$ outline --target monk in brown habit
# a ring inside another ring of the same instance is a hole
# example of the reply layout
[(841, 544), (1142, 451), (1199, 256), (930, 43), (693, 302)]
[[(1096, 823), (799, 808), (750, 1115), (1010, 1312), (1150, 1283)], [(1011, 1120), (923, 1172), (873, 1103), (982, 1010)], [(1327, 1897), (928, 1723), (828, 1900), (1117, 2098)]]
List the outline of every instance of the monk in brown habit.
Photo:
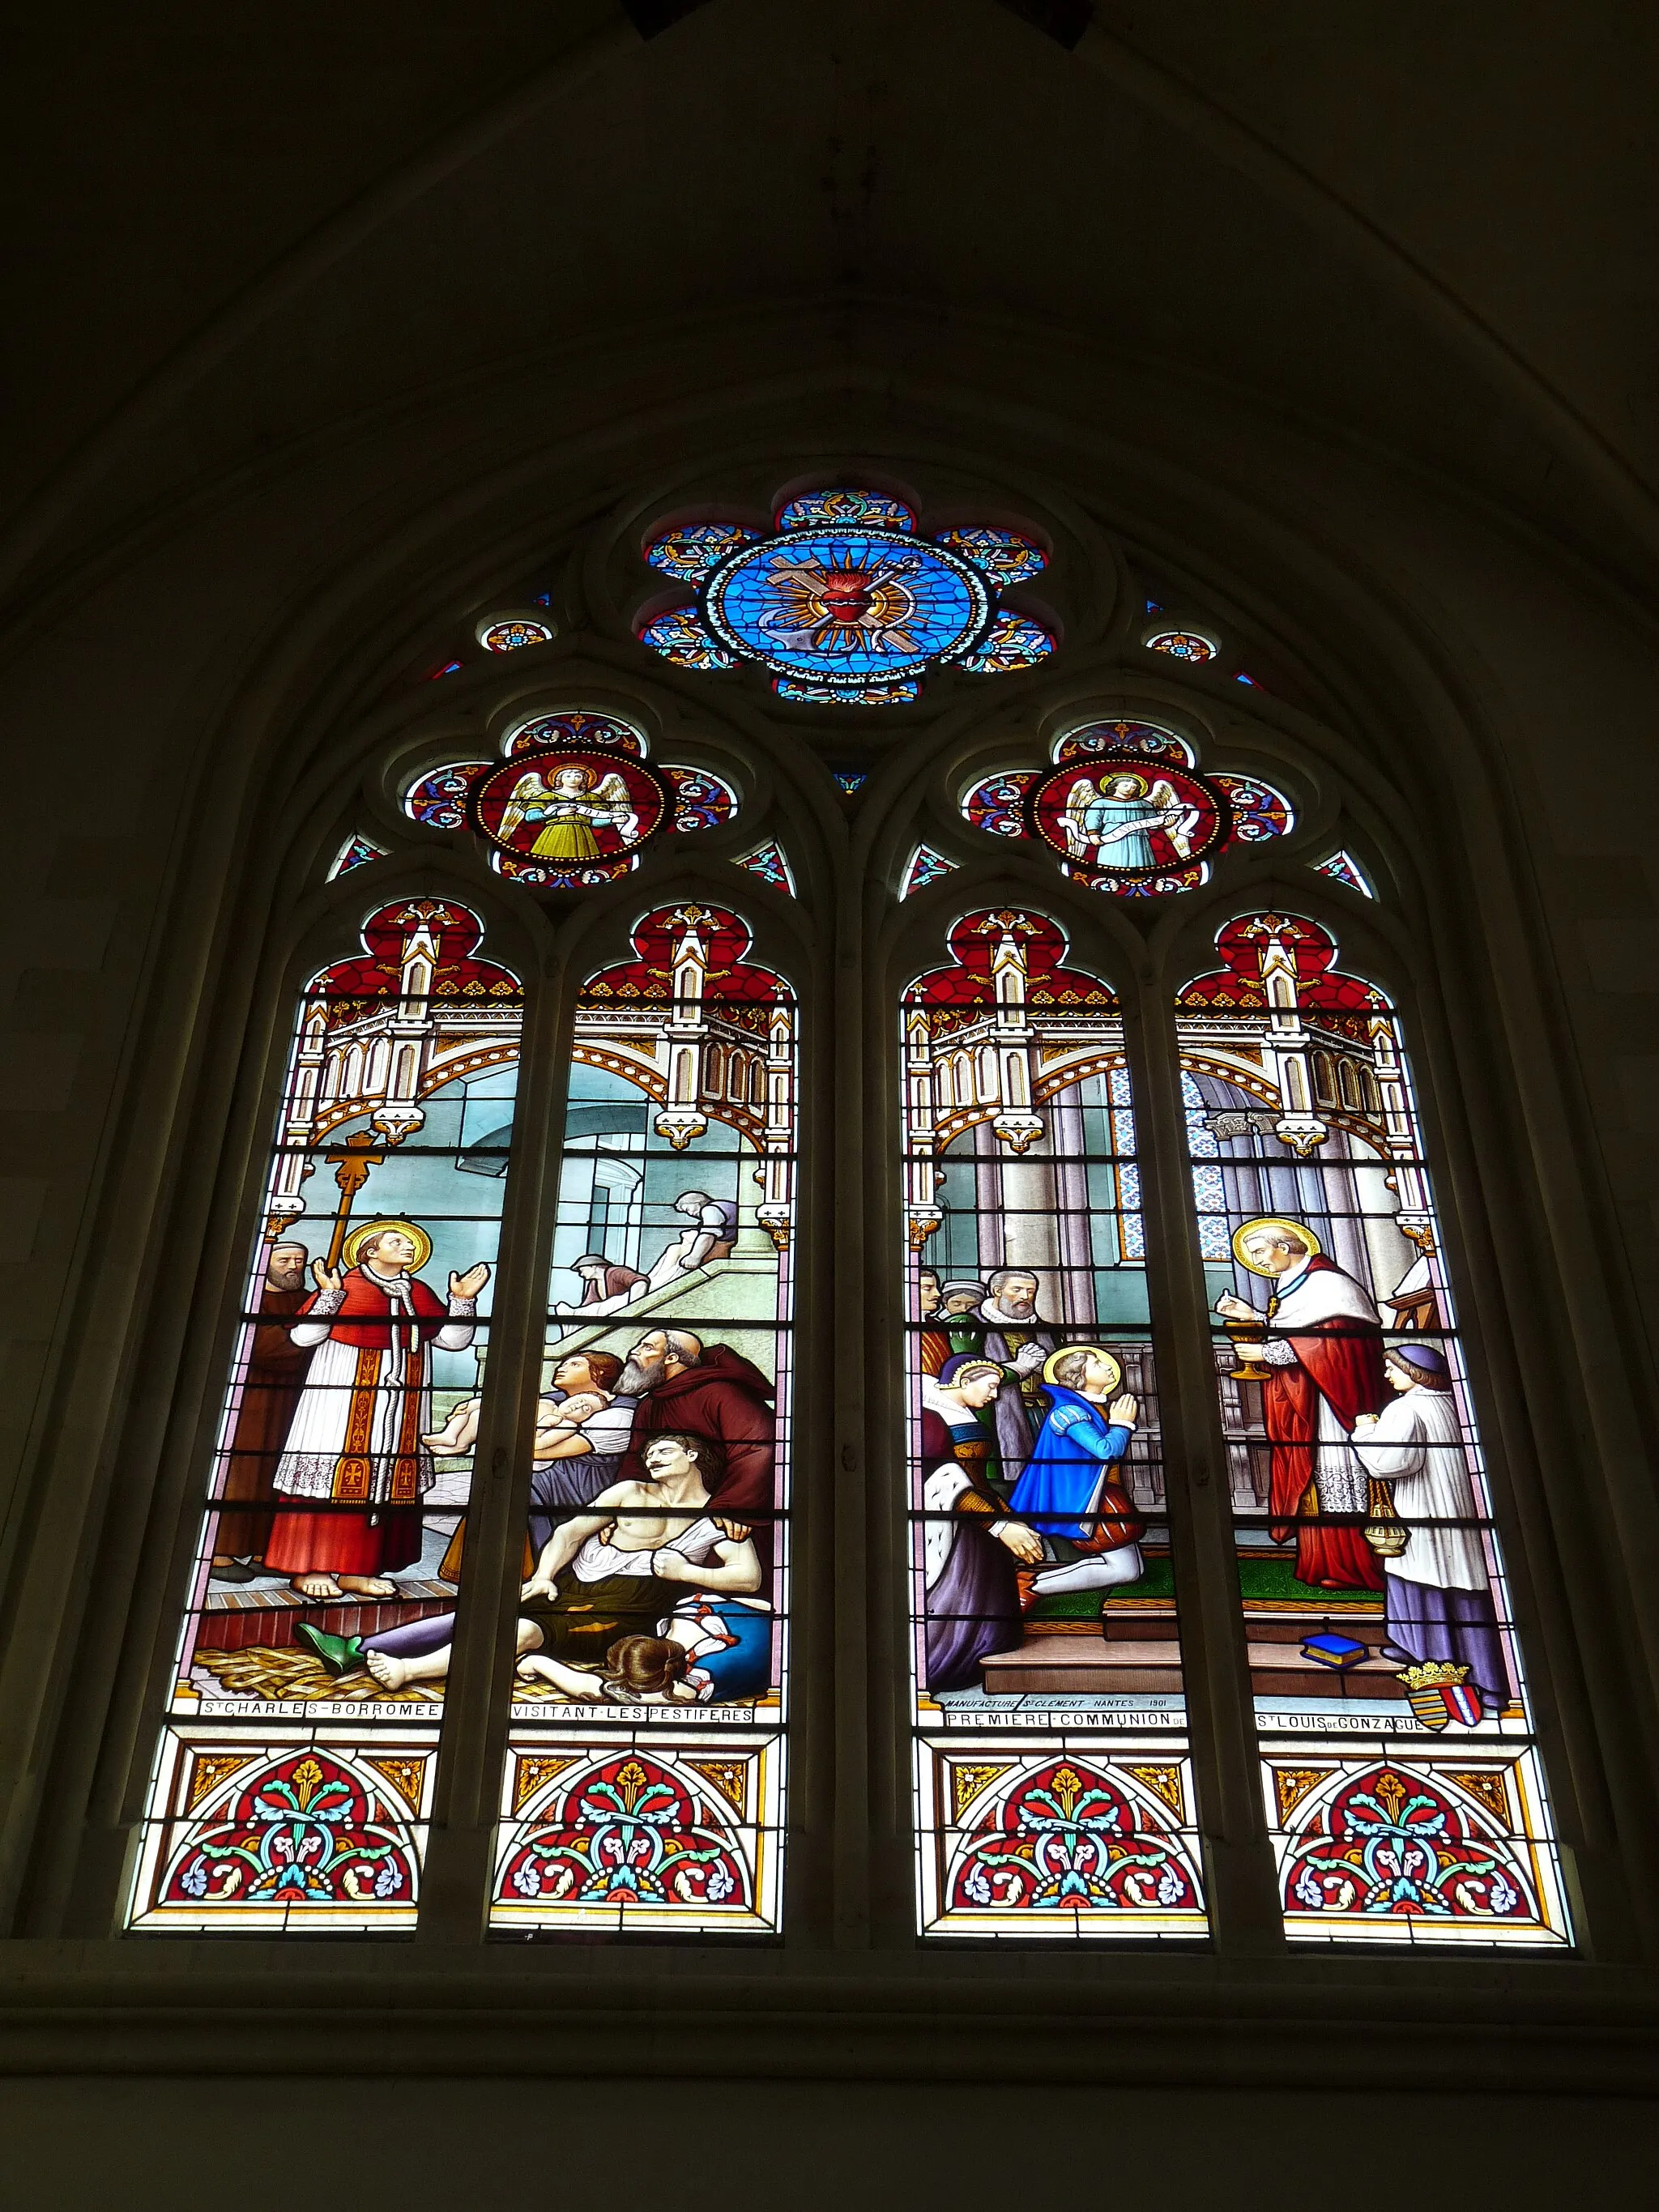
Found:
[(237, 1564), (244, 1560), (261, 1561), (271, 1530), (271, 1480), (298, 1399), (311, 1355), (294, 1344), (286, 1324), (306, 1301), (307, 1249), (302, 1243), (282, 1240), (270, 1249), (240, 1407), (232, 1431), (222, 1494), (228, 1509), (219, 1513), (210, 1570), (218, 1581), (240, 1583), (252, 1580), (257, 1567)]

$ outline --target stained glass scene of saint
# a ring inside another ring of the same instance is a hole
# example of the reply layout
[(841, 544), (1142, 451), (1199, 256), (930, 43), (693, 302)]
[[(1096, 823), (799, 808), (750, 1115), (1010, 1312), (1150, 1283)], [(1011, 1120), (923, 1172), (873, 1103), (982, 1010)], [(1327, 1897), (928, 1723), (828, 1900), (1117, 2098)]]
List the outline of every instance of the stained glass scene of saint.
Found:
[(902, 1002), (908, 1307), (907, 1351), (921, 1926), (929, 1936), (1017, 1938), (1191, 1937), (1206, 1930), (1149, 1316), (1134, 1115), (1119, 1003), (1108, 984), (1069, 963), (1065, 933), (1042, 913), (990, 908), (964, 915), (948, 932), (945, 961), (909, 984)]
[(361, 952), (325, 969), (302, 994), (204, 1505), (202, 1531), (141, 1841), (131, 1918), (142, 1929), (412, 1927), (441, 1706), (442, 1681), (412, 1678), (398, 1659), (405, 1639), (453, 1613), (472, 1462), (462, 1436), (484, 1370), (520, 1048), (523, 994), (516, 975), (480, 953), (481, 920), (457, 902), (422, 897), (380, 907), (362, 925)]
[(498, 1935), (580, 1930), (769, 1933), (778, 1926), (786, 1639), (787, 1492), (791, 1373), (798, 1017), (793, 994), (778, 974), (750, 959), (750, 929), (730, 908), (688, 903), (648, 912), (632, 932), (632, 957), (590, 975), (580, 995), (568, 1085), (540, 1407), (536, 1428), (491, 1921)]
[(1211, 1303), (1255, 1715), (1287, 1931), (1297, 1939), (1492, 1944), (1564, 1942), (1570, 1934), (1528, 1698), (1401, 1024), (1382, 990), (1341, 969), (1332, 932), (1307, 916), (1261, 912), (1229, 921), (1215, 939), (1218, 964), (1183, 988), (1176, 1011), (1193, 1187)]

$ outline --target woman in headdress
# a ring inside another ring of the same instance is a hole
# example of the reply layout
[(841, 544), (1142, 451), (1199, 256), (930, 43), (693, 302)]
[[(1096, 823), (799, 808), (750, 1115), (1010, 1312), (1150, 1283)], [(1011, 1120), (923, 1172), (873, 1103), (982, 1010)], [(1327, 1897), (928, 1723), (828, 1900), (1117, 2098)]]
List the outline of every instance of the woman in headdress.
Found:
[(976, 1686), (980, 1662), (988, 1654), (1017, 1647), (1020, 1640), (1020, 1607), (1017, 1563), (1033, 1565), (1043, 1556), (1041, 1539), (1009, 1512), (993, 1480), (994, 1438), (980, 1415), (993, 1402), (1005, 1376), (1000, 1364), (970, 1353), (949, 1358), (938, 1376), (923, 1377), (921, 1445), (924, 1537), (926, 1680), (930, 1693)]

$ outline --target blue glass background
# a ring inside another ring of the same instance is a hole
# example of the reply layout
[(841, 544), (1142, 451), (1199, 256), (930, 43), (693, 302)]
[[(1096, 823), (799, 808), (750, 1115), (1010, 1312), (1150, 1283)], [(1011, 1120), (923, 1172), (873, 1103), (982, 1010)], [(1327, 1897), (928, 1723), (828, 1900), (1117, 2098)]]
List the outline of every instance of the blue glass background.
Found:
[[(708, 611), (715, 629), (775, 672), (860, 683), (921, 672), (927, 661), (959, 647), (981, 628), (989, 609), (983, 586), (969, 570), (933, 548), (894, 532), (811, 532), (770, 539), (745, 551), (718, 573), (708, 588)], [(771, 567), (781, 556), (830, 567), (899, 565), (916, 605), (914, 617), (904, 626), (915, 644), (909, 651), (827, 650), (778, 641), (779, 632), (791, 628), (787, 600), (770, 578)]]

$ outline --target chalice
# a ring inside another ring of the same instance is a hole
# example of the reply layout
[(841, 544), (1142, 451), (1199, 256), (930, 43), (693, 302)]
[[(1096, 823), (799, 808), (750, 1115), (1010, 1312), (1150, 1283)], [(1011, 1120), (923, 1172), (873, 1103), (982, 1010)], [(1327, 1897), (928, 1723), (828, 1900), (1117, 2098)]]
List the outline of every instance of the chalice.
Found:
[(1266, 1322), (1255, 1316), (1248, 1320), (1222, 1316), (1223, 1324), (1233, 1345), (1234, 1364), (1229, 1370), (1230, 1379), (1243, 1382), (1262, 1382), (1270, 1378), (1273, 1370), (1261, 1356), (1267, 1337)]

